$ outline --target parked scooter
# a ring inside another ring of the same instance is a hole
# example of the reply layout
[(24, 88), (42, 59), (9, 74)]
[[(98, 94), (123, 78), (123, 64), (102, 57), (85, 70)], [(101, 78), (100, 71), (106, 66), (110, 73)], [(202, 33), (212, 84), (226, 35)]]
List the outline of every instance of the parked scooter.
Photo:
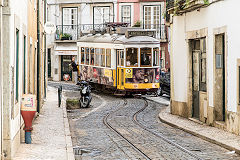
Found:
[(85, 108), (89, 107), (92, 99), (91, 92), (91, 86), (87, 83), (89, 82), (84, 81), (80, 81), (82, 82), (79, 82), (80, 86), (80, 101), (79, 99), (80, 104), (80, 108), (83, 107), (81, 108)]

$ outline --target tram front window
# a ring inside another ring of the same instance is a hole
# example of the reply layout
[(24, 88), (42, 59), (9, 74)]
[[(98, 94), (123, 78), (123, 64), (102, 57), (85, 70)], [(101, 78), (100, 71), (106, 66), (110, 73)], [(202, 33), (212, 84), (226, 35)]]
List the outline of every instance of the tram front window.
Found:
[(153, 64), (154, 66), (158, 66), (161, 64), (159, 63), (160, 61), (159, 48), (154, 48), (153, 51)]
[(152, 50), (151, 48), (142, 48), (140, 49), (141, 57), (141, 66), (151, 66), (152, 59), (152, 55), (151, 57), (152, 53), (151, 54)]
[(84, 49), (85, 51), (84, 47), (81, 47), (81, 64), (84, 64), (84, 57), (85, 59), (84, 54)]
[(127, 48), (126, 51), (126, 65), (127, 67), (134, 66), (138, 66), (138, 48)]

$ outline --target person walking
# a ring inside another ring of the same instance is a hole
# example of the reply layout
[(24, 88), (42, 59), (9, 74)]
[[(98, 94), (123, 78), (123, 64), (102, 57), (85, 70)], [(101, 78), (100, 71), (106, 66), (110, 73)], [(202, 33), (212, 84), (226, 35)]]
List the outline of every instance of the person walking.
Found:
[(77, 82), (78, 78), (78, 70), (77, 66), (78, 66), (75, 61), (75, 56), (73, 56), (72, 58), (71, 67), (72, 65), (73, 78), (72, 78), (75, 84), (77, 84), (78, 80)]

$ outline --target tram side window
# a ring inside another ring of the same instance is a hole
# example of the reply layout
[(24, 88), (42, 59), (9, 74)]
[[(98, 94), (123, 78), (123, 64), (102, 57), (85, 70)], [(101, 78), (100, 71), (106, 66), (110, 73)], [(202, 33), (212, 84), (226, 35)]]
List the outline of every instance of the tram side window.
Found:
[(159, 64), (160, 60), (159, 48), (154, 48), (153, 51), (153, 65), (156, 66), (160, 66), (160, 62)]
[(141, 66), (151, 66), (152, 59), (151, 55), (152, 55), (151, 51), (152, 52), (151, 48), (141, 48), (140, 51), (141, 55), (140, 53), (141, 57)]
[(126, 51), (126, 65), (127, 67), (134, 66), (138, 66), (138, 48), (127, 48)]
[(111, 49), (106, 49), (106, 65), (107, 67), (111, 67)]
[(85, 64), (88, 65), (89, 65), (89, 48), (85, 48), (86, 59)]
[(94, 48), (91, 48), (90, 51), (90, 60), (91, 60), (90, 64), (93, 65), (94, 65), (94, 52), (95, 52)]
[(100, 62), (99, 64), (100, 58), (99, 60), (100, 50), (101, 49), (97, 48), (95, 50), (95, 65), (98, 66), (99, 66)]
[(84, 58), (85, 60), (84, 54), (85, 48), (83, 47), (81, 47), (81, 64), (84, 64)]
[(105, 49), (101, 49), (101, 66), (104, 67), (105, 67)]

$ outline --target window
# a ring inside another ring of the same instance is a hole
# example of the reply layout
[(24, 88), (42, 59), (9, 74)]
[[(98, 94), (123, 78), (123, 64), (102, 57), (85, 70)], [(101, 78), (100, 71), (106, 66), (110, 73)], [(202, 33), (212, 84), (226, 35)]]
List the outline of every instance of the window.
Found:
[(97, 48), (95, 50), (95, 66), (99, 66), (100, 64), (100, 50), (101, 49)]
[(101, 53), (101, 66), (104, 67), (105, 67), (105, 49), (100, 49)]
[(90, 51), (90, 55), (91, 63), (89, 64), (94, 65), (94, 55), (95, 51), (94, 48), (91, 48)]
[(124, 66), (124, 51), (122, 50), (117, 50), (117, 55), (118, 59), (117, 57), (118, 66)]
[(161, 63), (161, 68), (165, 68), (165, 47), (161, 47), (160, 49), (161, 53), (161, 61), (160, 59)]
[(81, 47), (81, 64), (84, 64), (85, 56), (84, 51), (85, 53), (85, 48), (83, 47)]
[(94, 24), (103, 24), (109, 22), (110, 22), (110, 7), (94, 7)]
[(63, 25), (67, 25), (71, 26), (72, 29), (76, 28), (77, 22), (77, 8), (63, 8)]
[(19, 30), (16, 30), (16, 82), (15, 95), (15, 99), (17, 103), (19, 99), (19, 88), (18, 90), (19, 82)]
[(127, 48), (126, 51), (126, 65), (127, 67), (134, 66), (138, 66), (138, 48)]
[(106, 65), (107, 67), (111, 67), (111, 49), (106, 49)]
[(155, 66), (159, 66), (160, 65), (159, 58), (160, 60), (159, 48), (154, 48), (153, 51), (153, 65)]
[(152, 56), (151, 58), (152, 52), (151, 54), (152, 50), (151, 48), (142, 48), (140, 49), (141, 61), (141, 66), (151, 66), (152, 60)]
[(124, 5), (126, 6), (122, 6), (122, 22), (131, 24), (131, 6), (130, 6)]
[(89, 48), (85, 48), (86, 61), (85, 62), (86, 65), (89, 65)]
[(158, 34), (156, 35), (159, 35), (160, 31), (161, 24), (160, 19), (161, 18), (160, 13), (160, 6), (144, 6), (144, 28), (147, 29), (156, 29), (156, 30)]

